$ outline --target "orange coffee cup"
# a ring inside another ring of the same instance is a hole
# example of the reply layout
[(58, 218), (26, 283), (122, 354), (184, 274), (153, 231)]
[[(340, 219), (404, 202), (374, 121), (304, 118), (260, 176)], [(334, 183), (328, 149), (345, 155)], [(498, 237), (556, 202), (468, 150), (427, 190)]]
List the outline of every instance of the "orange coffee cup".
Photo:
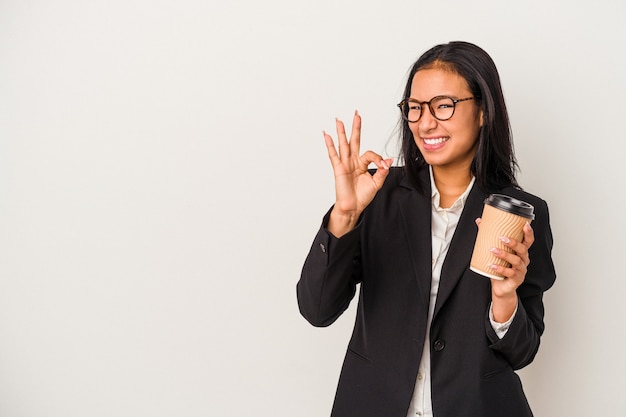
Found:
[(491, 264), (510, 267), (509, 263), (495, 256), (491, 251), (493, 247), (512, 254), (513, 250), (505, 246), (499, 237), (508, 237), (519, 241), (523, 240), (523, 226), (534, 219), (534, 207), (528, 203), (503, 194), (492, 194), (486, 199), (476, 240), (470, 264), (470, 269), (477, 273), (490, 278), (501, 280), (505, 277), (488, 267)]

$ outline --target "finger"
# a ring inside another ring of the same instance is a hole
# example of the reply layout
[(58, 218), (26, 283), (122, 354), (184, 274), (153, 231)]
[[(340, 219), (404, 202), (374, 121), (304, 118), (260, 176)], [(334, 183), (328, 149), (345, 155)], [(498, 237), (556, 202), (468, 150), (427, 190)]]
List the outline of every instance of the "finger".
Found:
[(499, 238), (501, 242), (519, 256), (527, 257), (528, 250), (528, 246), (518, 240), (503, 236)]
[(332, 165), (334, 166), (335, 164), (340, 162), (339, 157), (339, 156), (335, 147), (334, 142), (331, 136), (329, 135), (324, 131), (323, 132), (323, 133), (325, 141), (326, 148), (327, 146), (328, 155)]
[(350, 139), (350, 150), (353, 155), (358, 155), (360, 152), (360, 144), (361, 122), (362, 122), (361, 117), (356, 110), (353, 118), (352, 129)]
[(534, 235), (534, 231), (531, 226), (529, 222), (527, 222), (524, 226), (523, 230), (524, 232), (523, 242), (526, 246), (528, 249), (534, 243), (535, 239)]
[(379, 167), (382, 167), (381, 162), (383, 159), (380, 155), (370, 150), (366, 151), (366, 152), (359, 156), (359, 161), (361, 164), (363, 169), (367, 169), (368, 166), (372, 163), (373, 163)]
[(491, 265), (490, 268), (494, 273), (504, 277), (500, 280), (492, 280), (492, 290), (494, 294), (498, 294), (501, 296), (508, 294), (514, 294), (515, 290), (525, 281), (525, 273), (520, 272), (510, 268), (506, 268), (501, 266)]
[(486, 266), (495, 273), (503, 276), (507, 278), (509, 278), (514, 275), (513, 274), (512, 270), (510, 268), (506, 268), (502, 266), (494, 264), (490, 264)]
[(476, 218), (475, 221), (476, 225), (479, 226), (480, 226), (481, 220), (481, 218)]
[[(525, 273), (527, 268), (530, 263), (530, 260), (528, 252), (528, 247), (523, 243), (511, 238), (505, 237), (501, 237), (500, 239), (506, 247), (510, 248), (514, 253), (511, 253), (502, 250), (502, 256), (498, 256), (505, 260), (513, 266), (514, 268), (524, 272)], [(495, 255), (494, 248), (492, 251)]]
[(385, 170), (389, 170), (393, 162), (393, 158), (382, 159), (382, 157), (380, 160), (374, 161), (373, 162), (379, 170), (380, 169)]
[(345, 127), (342, 121), (336, 118), (336, 129), (338, 137), (339, 153), (339, 157), (343, 159), (350, 157), (350, 149), (348, 141), (346, 136)]
[(384, 182), (388, 175), (390, 171), (390, 167), (393, 162), (392, 158), (387, 159), (381, 159), (377, 165), (378, 169), (377, 170), (372, 177), (378, 191), (383, 186)]
[(490, 251), (498, 258), (504, 260), (509, 264), (512, 269), (520, 271), (525, 272), (527, 263), (525, 261), (528, 257), (514, 253), (509, 252), (496, 248), (492, 248)]

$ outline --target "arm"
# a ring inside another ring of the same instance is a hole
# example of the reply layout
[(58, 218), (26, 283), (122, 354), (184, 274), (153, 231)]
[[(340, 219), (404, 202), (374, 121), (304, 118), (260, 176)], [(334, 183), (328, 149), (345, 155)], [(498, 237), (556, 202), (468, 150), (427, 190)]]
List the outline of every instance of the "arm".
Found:
[(487, 335), (491, 343), (490, 347), (503, 355), (514, 369), (519, 369), (532, 362), (538, 350), (541, 336), (544, 330), (544, 316), (543, 293), (552, 286), (556, 277), (551, 255), (553, 243), (547, 204), (539, 199), (535, 204), (536, 212), (536, 220), (533, 224), (533, 228), (526, 227), (523, 242), (510, 241), (508, 245), (514, 249), (515, 254), (501, 254), (512, 264), (511, 268), (502, 268), (498, 270), (505, 275), (505, 279), (501, 281), (492, 280), (492, 297), (494, 318), (499, 322), (505, 322), (516, 307), (518, 309), (506, 334), (502, 339), (498, 338), (487, 317)]
[(321, 327), (330, 325), (346, 310), (356, 291), (356, 286), (360, 279), (359, 243), (360, 225), (340, 238), (334, 236), (324, 227), (328, 224), (330, 213), (325, 216), (323, 223), (314, 240), (303, 267), (301, 277), (297, 285), (297, 295), (300, 312), (312, 325)]
[[(298, 302), (302, 315), (314, 326), (329, 326), (346, 309), (355, 293), (356, 285), (360, 280), (359, 243), (359, 222), (361, 215), (381, 188), (389, 173), (390, 159), (385, 159), (371, 151), (359, 155), (361, 122), (360, 116), (355, 112), (350, 140), (347, 139), (344, 125), (340, 120), (336, 121), (339, 151), (335, 147), (332, 137), (324, 132), (324, 136), (329, 158), (333, 168), (335, 180), (336, 201), (331, 211), (325, 216), (323, 224), (316, 237), (304, 265), (301, 278), (297, 285)], [(379, 169), (369, 172), (368, 167), (371, 162)]]

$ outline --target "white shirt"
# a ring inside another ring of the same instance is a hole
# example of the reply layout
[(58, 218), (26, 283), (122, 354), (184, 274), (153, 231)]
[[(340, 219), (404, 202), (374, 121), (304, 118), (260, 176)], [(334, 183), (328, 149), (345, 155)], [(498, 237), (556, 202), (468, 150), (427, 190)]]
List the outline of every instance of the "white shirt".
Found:
[[(433, 417), (432, 409), (430, 357), (430, 331), (441, 274), (442, 267), (454, 233), (468, 196), (475, 181), (474, 176), (464, 192), (454, 203), (450, 208), (440, 208), (440, 195), (433, 178), (432, 168), (430, 168), (432, 211), (431, 219), (432, 239), (432, 279), (425, 341), (413, 396), (408, 410), (407, 417)], [(502, 338), (508, 329), (515, 314), (505, 323), (495, 323), (490, 312), (491, 323), (498, 337)]]

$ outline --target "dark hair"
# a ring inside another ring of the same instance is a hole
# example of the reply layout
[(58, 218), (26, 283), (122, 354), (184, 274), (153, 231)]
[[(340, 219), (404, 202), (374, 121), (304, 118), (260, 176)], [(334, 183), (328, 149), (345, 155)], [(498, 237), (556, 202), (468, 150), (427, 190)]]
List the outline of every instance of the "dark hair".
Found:
[[(477, 151), (471, 165), (471, 172), (476, 178), (477, 185), (487, 192), (495, 192), (507, 186), (518, 186), (515, 176), (518, 166), (514, 153), (511, 130), (498, 72), (492, 59), (484, 50), (470, 43), (457, 41), (435, 46), (426, 52), (416, 61), (411, 69), (402, 99), (409, 98), (414, 75), (421, 69), (440, 68), (454, 72), (464, 78), (478, 105), (483, 110), (483, 124), (480, 130)], [(420, 182), (418, 172), (427, 165), (415, 142), (407, 121), (401, 120), (401, 128), (402, 154), (407, 174), (419, 191), (423, 191), (424, 187)]]

